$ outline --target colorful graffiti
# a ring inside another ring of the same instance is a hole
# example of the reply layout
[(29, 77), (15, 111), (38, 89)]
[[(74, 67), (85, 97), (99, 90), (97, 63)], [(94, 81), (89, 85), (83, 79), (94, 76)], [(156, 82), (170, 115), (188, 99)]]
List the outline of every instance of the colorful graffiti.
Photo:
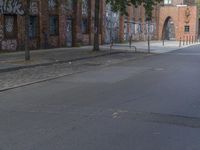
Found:
[(22, 4), (18, 1), (20, 0), (0, 0), (0, 14), (12, 14), (23, 15), (24, 13), (24, 9), (23, 11)]
[(17, 48), (17, 40), (13, 39), (14, 40), (8, 40), (2, 41), (1, 46), (2, 50), (10, 50), (15, 51)]

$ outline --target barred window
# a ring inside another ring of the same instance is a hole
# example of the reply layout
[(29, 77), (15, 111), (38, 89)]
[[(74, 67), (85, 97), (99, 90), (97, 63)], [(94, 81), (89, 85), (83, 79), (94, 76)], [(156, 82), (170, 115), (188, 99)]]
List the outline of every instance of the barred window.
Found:
[(184, 29), (185, 32), (190, 32), (190, 26), (185, 26)]

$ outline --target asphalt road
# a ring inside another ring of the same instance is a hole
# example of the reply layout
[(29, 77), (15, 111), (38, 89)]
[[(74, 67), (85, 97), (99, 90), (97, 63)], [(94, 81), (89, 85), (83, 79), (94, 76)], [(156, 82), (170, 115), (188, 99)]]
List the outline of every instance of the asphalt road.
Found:
[(102, 68), (92, 70), (74, 75), (11, 90), (0, 93), (0, 150), (200, 150), (200, 46), (193, 46), (193, 47), (164, 54), (147, 57), (143, 59), (134, 61), (130, 61)]

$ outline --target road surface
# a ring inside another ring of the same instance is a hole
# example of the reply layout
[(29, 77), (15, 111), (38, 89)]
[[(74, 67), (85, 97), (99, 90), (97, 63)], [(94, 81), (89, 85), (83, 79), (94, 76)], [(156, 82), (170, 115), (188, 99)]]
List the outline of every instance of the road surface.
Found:
[(139, 60), (129, 61), (125, 61), (119, 64), (93, 69), (89, 71), (44, 82), (14, 89), (6, 91), (0, 93), (0, 150), (200, 150), (200, 51), (199, 46), (193, 46), (188, 48), (159, 55), (151, 56)]

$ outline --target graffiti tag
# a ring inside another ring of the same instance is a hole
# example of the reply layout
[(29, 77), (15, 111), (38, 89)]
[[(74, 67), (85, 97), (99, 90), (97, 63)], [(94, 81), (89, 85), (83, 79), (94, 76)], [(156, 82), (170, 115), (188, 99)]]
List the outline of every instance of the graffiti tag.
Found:
[(33, 0), (33, 1), (30, 2), (30, 13), (35, 15), (38, 14), (38, 2)]
[(22, 8), (22, 4), (18, 1), (20, 0), (0, 0), (0, 14), (13, 14), (22, 15), (24, 14), (24, 10)]
[(4, 40), (6, 41), (2, 41), (2, 45), (1, 46), (2, 50), (10, 50), (15, 51), (17, 48), (17, 40)]

